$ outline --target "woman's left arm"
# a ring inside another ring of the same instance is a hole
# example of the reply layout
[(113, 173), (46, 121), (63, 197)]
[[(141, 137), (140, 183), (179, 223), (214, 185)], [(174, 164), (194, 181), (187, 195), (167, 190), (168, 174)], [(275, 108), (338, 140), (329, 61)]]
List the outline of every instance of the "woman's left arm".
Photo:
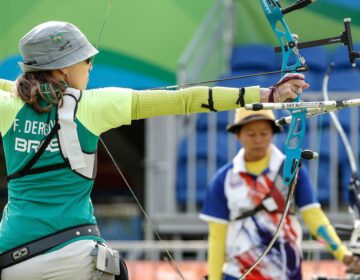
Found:
[(169, 115), (186, 115), (196, 113), (203, 113), (213, 111), (223, 111), (235, 109), (247, 104), (261, 101), (260, 100), (261, 92), (260, 87), (248, 87), (241, 89), (237, 88), (217, 87), (210, 87), (198, 86), (184, 89), (174, 90), (161, 90), (133, 91), (132, 102), (132, 119), (143, 119), (151, 117)]
[[(142, 119), (157, 116), (168, 115), (202, 113), (204, 112), (232, 110), (256, 102), (278, 102), (296, 98), (301, 92), (310, 86), (304, 80), (304, 75), (300, 74), (288, 74), (275, 85), (274, 91), (269, 88), (261, 88), (258, 86), (238, 88), (222, 87), (212, 87), (198, 86), (175, 90), (159, 90), (133, 91), (132, 106), (132, 119)], [(275, 91), (276, 98), (270, 96)]]

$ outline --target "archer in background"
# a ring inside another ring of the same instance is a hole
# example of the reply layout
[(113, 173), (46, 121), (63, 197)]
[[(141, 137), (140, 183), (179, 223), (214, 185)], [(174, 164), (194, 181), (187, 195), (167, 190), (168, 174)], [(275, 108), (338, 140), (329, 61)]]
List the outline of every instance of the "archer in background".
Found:
[[(8, 177), (8, 202), (5, 208), (0, 225), (0, 268), (2, 280), (40, 280), (52, 280), (127, 279), (127, 271), (117, 252), (107, 246), (97, 227), (90, 196), (96, 173), (96, 154), (98, 142), (101, 134), (113, 128), (130, 124), (134, 120), (164, 115), (186, 114), (234, 109), (249, 103), (263, 101), (282, 101), (295, 98), (301, 90), (308, 88), (303, 75), (290, 75), (274, 96), (270, 89), (257, 87), (238, 88), (210, 87), (194, 87), (176, 90), (156, 90), (140, 91), (124, 88), (110, 88), (86, 90), (89, 74), (92, 68), (92, 58), (99, 52), (74, 25), (64, 22), (46, 22), (35, 27), (20, 40), (20, 51), (24, 61), (19, 64), (24, 72), (15, 83), (8, 81), (0, 80), (0, 132), (3, 139)], [(293, 88), (300, 88), (299, 92), (293, 92)]]
[[(275, 124), (275, 118), (272, 111), (247, 111), (241, 108), (236, 110), (235, 120), (233, 124), (228, 125), (227, 130), (235, 135), (243, 146), (233, 160), (220, 169), (215, 175), (210, 184), (200, 218), (208, 222), (209, 228), (209, 243), (208, 254), (209, 280), (237, 280), (258, 258), (262, 254), (274, 235), (285, 207), (289, 187), (284, 186), (282, 176), (282, 167), (285, 156), (272, 142), (274, 134), (280, 131)], [(317, 239), (325, 244), (334, 257), (347, 265), (349, 272), (360, 273), (360, 262), (341, 241), (323, 211), (316, 198), (305, 167), (301, 167), (298, 173), (297, 184), (294, 195), (295, 202), (291, 207), (277, 241), (259, 265), (245, 278), (249, 280), (302, 280), (301, 269), (302, 254), (301, 247), (302, 230), (295, 214), (295, 204), (299, 209), (302, 217), (309, 230)]]

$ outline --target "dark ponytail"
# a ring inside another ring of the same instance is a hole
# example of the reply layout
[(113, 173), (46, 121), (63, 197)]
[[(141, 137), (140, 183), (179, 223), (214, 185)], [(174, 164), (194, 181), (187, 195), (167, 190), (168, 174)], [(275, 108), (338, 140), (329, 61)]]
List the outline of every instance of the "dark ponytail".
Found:
[(66, 89), (66, 83), (63, 81), (59, 81), (55, 79), (50, 71), (40, 71), (38, 72), (27, 72), (22, 75), (17, 81), (16, 87), (18, 96), (26, 103), (39, 113), (45, 113), (51, 111), (52, 107), (62, 102), (62, 98)]

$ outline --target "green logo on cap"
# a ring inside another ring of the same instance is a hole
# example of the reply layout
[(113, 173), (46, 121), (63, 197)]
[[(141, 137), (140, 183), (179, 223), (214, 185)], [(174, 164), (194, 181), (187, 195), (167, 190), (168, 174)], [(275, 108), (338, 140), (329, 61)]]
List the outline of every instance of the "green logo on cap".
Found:
[(50, 36), (51, 40), (55, 43), (61, 42), (63, 38), (63, 34), (62, 33), (58, 33), (55, 35)]

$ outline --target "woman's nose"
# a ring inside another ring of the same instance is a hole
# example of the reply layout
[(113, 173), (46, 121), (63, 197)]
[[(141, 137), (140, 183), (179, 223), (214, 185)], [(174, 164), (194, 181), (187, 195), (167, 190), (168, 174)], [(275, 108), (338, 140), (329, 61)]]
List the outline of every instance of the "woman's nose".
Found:
[(263, 142), (263, 136), (259, 135), (256, 135), (254, 141), (258, 143), (261, 142)]

